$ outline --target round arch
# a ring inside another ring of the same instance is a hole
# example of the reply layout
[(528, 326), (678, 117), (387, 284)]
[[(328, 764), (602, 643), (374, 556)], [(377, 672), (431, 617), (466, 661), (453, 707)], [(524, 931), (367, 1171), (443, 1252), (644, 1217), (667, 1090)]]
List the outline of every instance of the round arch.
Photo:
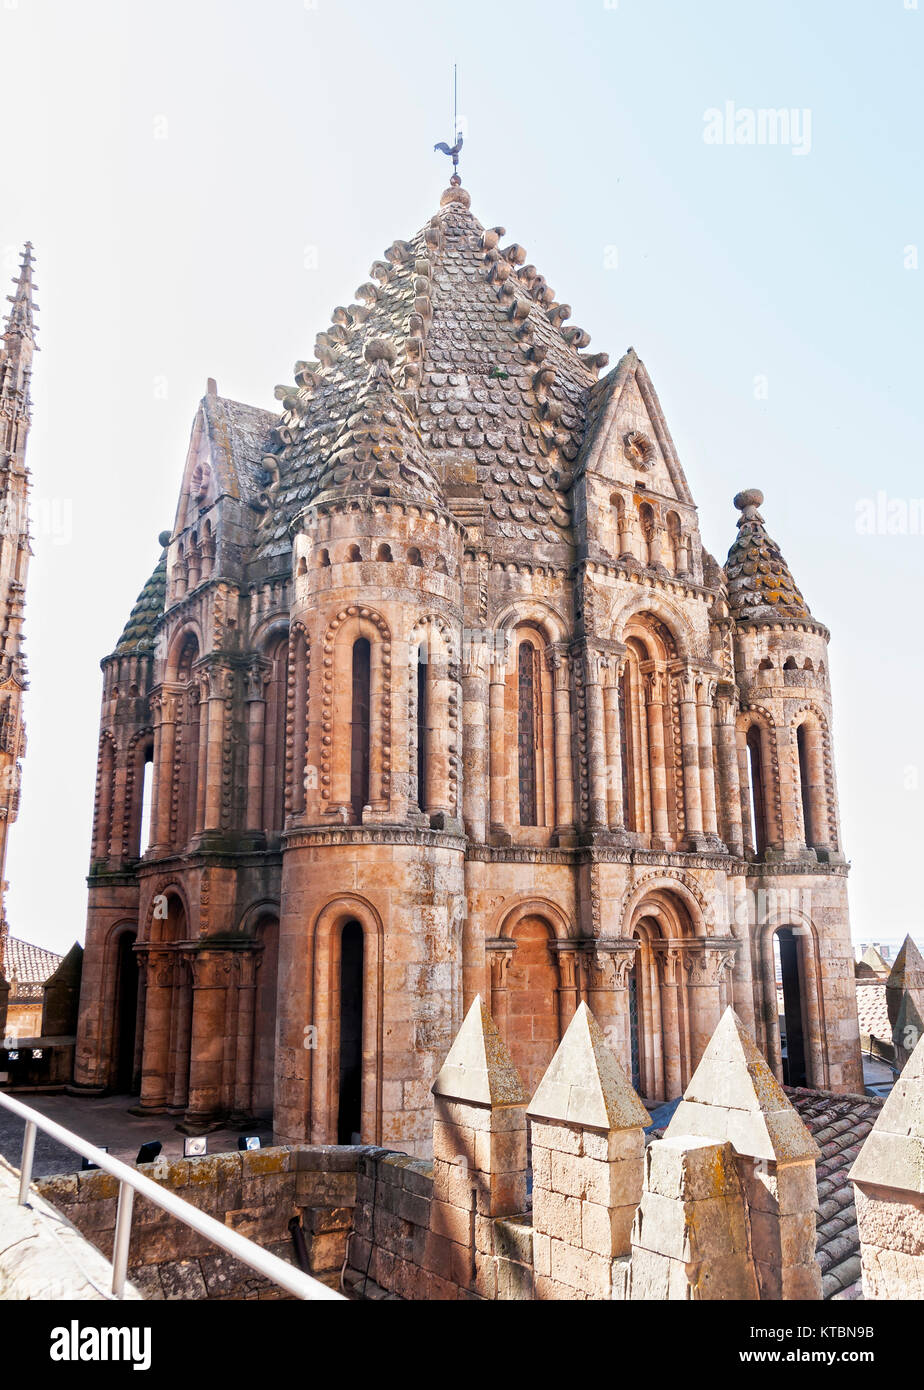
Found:
[(369, 900), (357, 894), (347, 893), (334, 896), (316, 914), (312, 933), (310, 1009), (308, 1016), (316, 1019), (317, 1035), (313, 1058), (310, 1093), (311, 1128), (314, 1142), (337, 1142), (337, 1119), (340, 1108), (340, 1088), (343, 1003), (341, 997), (343, 931), (354, 921), (362, 930), (361, 980), (362, 984), (361, 1018), (362, 1026), (361, 1133), (365, 1142), (382, 1142), (382, 1089), (384, 970), (384, 924), (378, 911)]
[(495, 915), (491, 935), (497, 939), (512, 940), (517, 925), (526, 917), (539, 917), (547, 921), (557, 941), (566, 941), (575, 937), (571, 922), (563, 910), (549, 899), (534, 897), (525, 897), (517, 901), (505, 903)]

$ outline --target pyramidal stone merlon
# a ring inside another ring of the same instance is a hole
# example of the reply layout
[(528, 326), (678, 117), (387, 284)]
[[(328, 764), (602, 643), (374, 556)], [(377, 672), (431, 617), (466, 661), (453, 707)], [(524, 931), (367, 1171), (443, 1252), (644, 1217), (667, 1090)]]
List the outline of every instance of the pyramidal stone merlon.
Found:
[(522, 1105), (528, 1100), (523, 1085), (484, 1001), (478, 996), (471, 1006), (432, 1088), (432, 1095), (448, 1100), (491, 1106)]
[(530, 1118), (567, 1123), (576, 1126), (609, 1131), (649, 1126), (651, 1118), (608, 1044), (601, 1028), (586, 1003), (581, 1002), (556, 1053), (530, 1102), (527, 1113)]
[(755, 1158), (785, 1162), (821, 1156), (817, 1146), (736, 1013), (729, 1006), (718, 1025), (668, 1127), (665, 1138), (686, 1134), (731, 1141), (739, 1154)]

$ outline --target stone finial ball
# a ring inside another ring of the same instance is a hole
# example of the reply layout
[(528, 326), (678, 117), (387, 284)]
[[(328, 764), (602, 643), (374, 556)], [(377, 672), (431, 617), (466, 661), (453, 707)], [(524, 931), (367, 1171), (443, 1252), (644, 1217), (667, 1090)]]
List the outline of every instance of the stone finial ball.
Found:
[(164, 531), (159, 534), (158, 541), (162, 548), (166, 548), (170, 545), (172, 538), (172, 531)]
[(366, 362), (370, 365), (380, 361), (386, 362), (390, 365), (394, 365), (397, 354), (394, 346), (390, 341), (380, 338), (373, 338), (366, 345), (364, 354)]
[(739, 510), (743, 511), (749, 508), (758, 508), (764, 503), (764, 494), (758, 489), (748, 489), (738, 493), (734, 499), (734, 506)]

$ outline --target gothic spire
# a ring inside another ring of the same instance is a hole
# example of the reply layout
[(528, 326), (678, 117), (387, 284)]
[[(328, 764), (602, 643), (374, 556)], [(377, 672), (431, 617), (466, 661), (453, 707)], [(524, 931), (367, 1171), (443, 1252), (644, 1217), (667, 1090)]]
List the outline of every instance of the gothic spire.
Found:
[(6, 297), (12, 307), (7, 316), (6, 325), (3, 337), (10, 351), (15, 340), (27, 341), (34, 346), (35, 338), (34, 311), (39, 307), (33, 303), (33, 293), (37, 288), (32, 277), (34, 260), (32, 242), (27, 242), (23, 250), (19, 276), (13, 281), (16, 287), (15, 294)]
[(765, 621), (811, 618), (810, 610), (794, 581), (787, 564), (778, 546), (768, 535), (763, 518), (758, 510), (765, 498), (758, 489), (750, 489), (736, 495), (733, 503), (742, 513), (738, 523), (738, 536), (729, 553), (726, 569), (728, 584), (728, 600), (733, 616), (739, 621)]

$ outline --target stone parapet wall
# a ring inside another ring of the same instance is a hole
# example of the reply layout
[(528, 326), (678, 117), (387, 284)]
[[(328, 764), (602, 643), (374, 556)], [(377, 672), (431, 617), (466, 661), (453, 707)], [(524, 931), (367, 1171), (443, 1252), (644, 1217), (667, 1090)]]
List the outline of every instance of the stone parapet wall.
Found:
[[(357, 1194), (357, 1176), (364, 1158), (375, 1151), (366, 1148), (340, 1149), (280, 1147), (141, 1165), (138, 1171), (233, 1230), (291, 1264), (297, 1264), (289, 1222), (300, 1219), (311, 1274), (330, 1287), (338, 1288)], [(128, 1273), (146, 1299), (223, 1300), (289, 1297), (284, 1292), (198, 1234), (142, 1197), (136, 1196)], [(83, 1172), (38, 1181), (35, 1188), (108, 1258), (112, 1253), (118, 1193), (118, 1181), (103, 1172)]]

